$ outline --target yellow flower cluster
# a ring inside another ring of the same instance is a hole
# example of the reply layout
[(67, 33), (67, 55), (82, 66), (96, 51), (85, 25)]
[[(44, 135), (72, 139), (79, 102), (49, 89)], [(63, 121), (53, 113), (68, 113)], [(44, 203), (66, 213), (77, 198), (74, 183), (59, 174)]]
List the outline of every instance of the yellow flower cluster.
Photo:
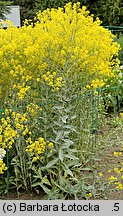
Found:
[(4, 111), (3, 116), (0, 121), (0, 144), (4, 149), (8, 147), (10, 149), (14, 143), (15, 142), (15, 138), (19, 138), (21, 136), (25, 136), (31, 134), (31, 133), (28, 128), (28, 124), (27, 123), (28, 121), (27, 116), (28, 118), (28, 113), (21, 114), (17, 112), (15, 112), (10, 109), (5, 109), (5, 113)]
[(23, 100), (24, 96), (25, 96), (26, 92), (30, 90), (30, 86), (26, 86), (26, 87), (21, 88), (19, 92), (17, 94), (19, 99), (22, 100)]
[(116, 167), (115, 166), (114, 171), (115, 173), (120, 174), (121, 174), (122, 170), (123, 172), (122, 168), (120, 169), (119, 169)]
[(117, 177), (111, 176), (108, 178), (109, 184), (112, 182), (117, 180)]
[(91, 87), (94, 89), (98, 88), (102, 88), (104, 85), (105, 84), (103, 80), (95, 79), (96, 80), (92, 80)]
[(57, 73), (55, 72), (51, 73), (50, 71), (47, 71), (45, 75), (44, 73), (42, 76), (42, 79), (38, 78), (35, 80), (38, 82), (46, 82), (44, 83), (52, 88), (52, 90), (57, 90), (58, 91), (63, 83), (62, 81), (62, 77), (57, 77)]
[(123, 190), (123, 184), (120, 182), (115, 183), (117, 184), (116, 189)]
[(121, 181), (123, 179), (121, 175), (121, 179), (119, 181), (117, 177), (111, 176), (108, 180), (108, 182), (109, 184), (114, 183), (115, 186), (116, 184), (115, 188), (119, 190), (123, 190), (123, 185)]
[[(28, 93), (31, 88), (29, 84), (28, 86), (28, 82), (33, 78), (27, 74), (28, 75), (23, 75), (24, 71), (23, 70), (22, 72), (20, 67), (19, 70), (17, 66), (18, 71), (15, 71), (13, 74), (11, 70), (11, 72), (13, 83), (13, 87), (12, 85), (13, 90), (17, 90), (15, 91), (17, 94), (17, 98), (18, 96), (19, 100), (23, 100), (26, 95), (27, 91)], [(14, 80), (14, 77), (16, 77), (16, 80)]]
[(5, 120), (5, 118), (1, 118), (0, 123), (0, 145), (3, 146), (1, 147), (5, 149), (7, 146), (9, 149), (12, 148), (12, 144), (14, 143), (14, 140), (17, 135), (17, 131), (12, 128), (11, 121), (9, 117), (8, 116)]
[[(84, 86), (87, 84), (91, 85), (91, 81), (94, 80), (92, 84), (93, 87), (100, 86), (104, 86), (104, 77), (114, 77), (114, 70), (118, 65), (118, 60), (112, 58), (118, 54), (119, 46), (116, 42), (113, 42), (114, 36), (106, 29), (101, 26), (99, 19), (94, 20), (93, 16), (91, 16), (85, 7), (80, 8), (80, 4), (76, 3), (72, 7), (72, 3), (68, 3), (64, 8), (52, 9), (48, 9), (37, 14), (35, 25), (34, 27), (30, 24), (26, 24), (20, 28), (12, 27), (7, 28), (6, 31), (4, 29), (0, 29), (0, 89), (2, 97), (9, 92), (5, 90), (12, 88), (12, 83), (15, 87), (22, 79), (22, 77), (31, 77), (34, 84), (36, 78), (38, 81), (44, 79), (46, 83), (57, 90), (60, 88), (63, 76), (63, 72), (67, 77), (74, 76), (74, 80), (80, 76)], [(19, 89), (18, 96), (21, 100), (23, 99), (25, 94), (30, 90), (30, 86), (26, 84)], [(47, 76), (47, 71), (58, 71), (59, 77), (56, 76), (51, 73)]]
[(93, 196), (92, 193), (88, 193), (87, 196), (89, 198), (91, 198)]
[(122, 152), (114, 152), (114, 156), (116, 156), (117, 157), (122, 155)]
[[(118, 167), (115, 167), (112, 171), (116, 174), (111, 176), (108, 178), (108, 183), (110, 184), (114, 184), (116, 189), (121, 190), (123, 190), (123, 164), (121, 161), (119, 169)], [(114, 156), (118, 157), (122, 157), (122, 155), (123, 157), (122, 152), (114, 152)], [(110, 169), (109, 174), (111, 171)]]
[(4, 162), (3, 161), (4, 155), (5, 157), (6, 151), (2, 148), (0, 148), (0, 174), (3, 174), (5, 170), (6, 172), (7, 168)]
[(48, 146), (50, 150), (50, 153), (52, 153), (52, 148), (54, 148), (54, 146), (52, 142), (47, 141), (43, 140), (45, 139), (41, 137), (37, 138), (39, 139), (33, 142), (30, 137), (29, 137), (26, 142), (29, 143), (29, 144), (26, 149), (26, 152), (29, 152), (31, 157), (33, 158), (33, 161), (37, 161), (40, 157), (42, 153), (43, 154), (45, 152), (46, 148), (46, 144), (48, 143)]
[(94, 78), (91, 82), (91, 85), (88, 85), (88, 84), (84, 87), (85, 91), (87, 89), (93, 89), (102, 88), (105, 84), (106, 83), (102, 80), (97, 78), (95, 80)]
[(17, 112), (12, 112), (11, 115), (12, 120), (13, 124), (14, 127), (17, 132), (17, 136), (18, 138), (21, 133), (23, 136), (25, 136), (25, 135), (30, 133), (26, 124), (28, 119), (27, 118), (27, 113), (21, 114)]
[(31, 103), (26, 107), (27, 109), (28, 114), (32, 116), (32, 117), (37, 116), (38, 112), (38, 111), (42, 111), (42, 107), (41, 109), (37, 104)]
[(54, 144), (52, 142), (48, 141), (47, 140), (48, 147), (50, 151), (51, 154), (53, 150), (52, 149), (54, 148)]
[(43, 78), (46, 83), (51, 87), (52, 87), (52, 89), (60, 90), (58, 89), (61, 87), (62, 81), (62, 77), (56, 77), (56, 72), (53, 72), (52, 74), (48, 71), (47, 73), (43, 75)]
[(1, 158), (0, 161), (0, 174), (3, 174), (5, 170), (6, 172), (7, 168), (5, 164)]
[(32, 138), (28, 138), (27, 140), (27, 144), (28, 142), (29, 144), (26, 149), (26, 152), (29, 152), (31, 156), (32, 158), (33, 156), (33, 161), (37, 161), (38, 160), (40, 155), (45, 151), (46, 145), (46, 141), (45, 143), (44, 138), (40, 137), (39, 136), (38, 140), (37, 140), (33, 142), (31, 139)]
[[(12, 148), (12, 144), (14, 144), (16, 138), (16, 142), (18, 142), (17, 140), (20, 139), (24, 138), (23, 141), (25, 144), (26, 152), (29, 152), (34, 161), (38, 160), (41, 154), (45, 151), (46, 147), (46, 143), (51, 153), (54, 146), (52, 142), (46, 141), (41, 137), (38, 138), (38, 140), (32, 141), (31, 136), (30, 138), (31, 133), (28, 127), (28, 118), (30, 114), (32, 116), (37, 115), (39, 109), (41, 109), (38, 105), (31, 103), (26, 107), (27, 111), (27, 112), (22, 114), (11, 110), (12, 109), (5, 109), (5, 111), (6, 112), (2, 113), (2, 117), (0, 121), (0, 146), (3, 148), (0, 148), (0, 159), (2, 159), (3, 158), (5, 154), (5, 150), (4, 149), (8, 147), (9, 149)], [(5, 168), (4, 163), (1, 162), (1, 169), (4, 170)]]

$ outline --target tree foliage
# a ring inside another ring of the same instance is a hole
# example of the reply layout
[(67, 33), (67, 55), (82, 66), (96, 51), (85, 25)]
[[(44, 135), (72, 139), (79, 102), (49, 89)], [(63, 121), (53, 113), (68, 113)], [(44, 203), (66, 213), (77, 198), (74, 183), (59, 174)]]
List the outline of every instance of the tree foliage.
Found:
[(20, 7), (20, 11), (22, 24), (24, 23), (22, 22), (26, 19), (32, 19), (34, 18), (37, 11), (37, 9), (35, 5), (35, 1), (29, 0), (13, 0), (13, 4), (15, 5), (19, 5)]
[(121, 4), (120, 5), (120, 0), (106, 0), (104, 3), (104, 0), (99, 0), (94, 2), (89, 6), (89, 8), (90, 12), (99, 17), (100, 19), (103, 23), (103, 25), (118, 25), (122, 24), (120, 22), (120, 16), (121, 16), (120, 12), (120, 8)]
[(123, 25), (123, 2), (120, 0), (34, 0), (36, 1), (28, 0), (9, 0), (15, 5), (20, 5), (21, 12), (21, 16), (22, 24), (25, 19), (33, 19), (35, 16), (37, 11), (41, 10), (42, 11), (48, 8), (53, 8), (64, 7), (65, 4), (71, 1), (73, 3), (80, 2), (81, 6), (86, 6), (88, 10), (89, 10), (92, 15), (93, 13), (95, 17), (99, 17), (102, 22), (102, 25)]
[(8, 7), (6, 7), (12, 4), (12, 0), (11, 2), (9, 1), (0, 1), (0, 19), (4, 19), (6, 14), (8, 14), (10, 12), (10, 8)]

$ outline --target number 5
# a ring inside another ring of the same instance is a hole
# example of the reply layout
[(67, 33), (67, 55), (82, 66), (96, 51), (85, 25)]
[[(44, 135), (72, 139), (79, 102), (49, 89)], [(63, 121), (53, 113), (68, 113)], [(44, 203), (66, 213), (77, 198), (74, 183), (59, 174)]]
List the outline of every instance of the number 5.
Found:
[(114, 206), (114, 211), (119, 211), (119, 203), (115, 203)]

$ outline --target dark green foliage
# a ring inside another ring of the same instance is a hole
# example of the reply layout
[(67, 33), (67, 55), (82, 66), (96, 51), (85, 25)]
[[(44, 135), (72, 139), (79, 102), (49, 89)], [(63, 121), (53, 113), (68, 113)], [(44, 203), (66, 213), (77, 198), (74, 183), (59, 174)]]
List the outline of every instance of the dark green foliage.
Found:
[(14, 1), (10, 0), (15, 5), (20, 5), (21, 12), (21, 16), (22, 24), (25, 19), (33, 19), (37, 11), (41, 10), (42, 11), (48, 8), (52, 8), (64, 7), (65, 4), (69, 2), (75, 3), (79, 1), (81, 4), (81, 6), (87, 6), (87, 8), (90, 12), (92, 15), (93, 13), (96, 18), (98, 16), (102, 22), (102, 25), (123, 25), (123, 2), (120, 0), (13, 0)]
[(23, 25), (23, 21), (26, 19), (32, 19), (34, 18), (37, 11), (36, 7), (35, 6), (35, 2), (37, 1), (27, 0), (13, 0), (13, 4), (15, 5), (19, 5), (20, 7), (21, 21)]
[(121, 5), (121, 1), (119, 0), (92, 0), (90, 1), (88, 0), (86, 4), (87, 4), (87, 8), (89, 9), (90, 13), (94, 14), (97, 17), (98, 16), (102, 22), (103, 25), (120, 25), (121, 23), (120, 19), (121, 17), (121, 10), (120, 12)]
[(11, 5), (13, 3), (9, 1), (7, 1), (3, 0), (5, 1), (0, 1), (0, 19), (4, 19), (6, 14), (7, 14), (11, 11), (10, 10), (7, 6)]

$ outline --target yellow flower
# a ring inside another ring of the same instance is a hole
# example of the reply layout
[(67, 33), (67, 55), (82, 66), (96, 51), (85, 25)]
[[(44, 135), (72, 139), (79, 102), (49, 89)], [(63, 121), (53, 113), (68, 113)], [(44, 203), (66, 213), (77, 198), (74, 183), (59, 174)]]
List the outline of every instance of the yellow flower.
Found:
[(120, 174), (120, 170), (116, 167), (115, 169), (114, 167), (114, 171), (118, 174)]
[(122, 155), (122, 152), (114, 152), (114, 156), (116, 156), (117, 157)]
[(92, 193), (88, 193), (87, 195), (89, 199), (90, 198), (92, 197)]
[(37, 157), (33, 157), (33, 162), (37, 161), (39, 158), (39, 156), (35, 156)]
[(91, 88), (90, 85), (86, 85), (85, 88), (90, 89)]
[(118, 182), (118, 186), (117, 184), (116, 189), (123, 190), (123, 184), (120, 182)]
[(102, 177), (103, 176), (102, 172), (99, 172), (99, 177)]
[(98, 93), (97, 91), (94, 91), (94, 94), (95, 96), (99, 94)]
[(39, 82), (42, 80), (39, 78), (37, 78), (36, 81)]
[(15, 89), (17, 85), (15, 83), (13, 86), (13, 89)]
[(23, 130), (22, 134), (24, 137), (29, 131), (27, 127), (26, 127), (24, 131)]
[[(105, 80), (109, 78), (117, 78), (114, 72), (119, 63), (118, 59), (111, 58), (117, 55), (120, 48), (120, 45), (114, 42), (114, 36), (106, 29), (101, 26), (99, 19), (93, 20), (92, 15), (89, 15), (89, 11), (85, 7), (81, 7), (78, 3), (75, 4), (67, 3), (64, 8), (52, 9), (48, 9), (42, 12), (38, 12), (35, 19), (35, 28), (29, 21), (25, 21), (25, 25), (20, 28), (9, 28), (9, 31), (4, 31), (1, 29), (0, 45), (1, 49), (0, 54), (0, 63), (1, 67), (0, 72), (0, 89), (2, 89), (2, 95), (7, 96), (7, 90), (9, 89), (11, 93), (16, 92), (16, 95), (19, 100), (23, 100), (31, 90), (26, 86), (30, 86), (30, 80), (35, 86), (40, 80), (39, 79), (47, 85), (50, 83), (51, 90), (60, 90), (56, 84), (61, 86), (62, 82), (61, 78), (63, 73), (67, 73), (67, 76), (71, 76), (74, 71), (74, 78), (80, 78), (84, 87), (86, 83), (95, 90), (98, 87), (102, 88), (105, 84)], [(72, 65), (67, 72), (66, 68), (67, 65)], [(59, 82), (55, 79), (59, 77)], [(54, 82), (52, 87), (50, 82)], [(62, 73), (60, 72), (60, 68), (62, 69)], [(20, 86), (17, 84), (20, 83)]]
[(114, 181), (118, 180), (117, 179), (117, 177), (111, 176), (108, 178), (109, 182)]
[(123, 112), (119, 114), (121, 115), (119, 116), (123, 117)]
[(26, 151), (27, 152), (31, 153), (31, 157), (33, 157), (33, 161), (35, 161), (39, 159), (39, 155), (40, 155), (45, 151), (46, 145), (46, 141), (45, 143), (44, 138), (40, 137), (39, 136), (38, 140), (37, 140), (33, 142), (30, 137), (29, 139), (28, 137), (27, 142), (31, 143), (27, 146)]
[(50, 153), (52, 153), (52, 148), (54, 148), (54, 144), (53, 143), (48, 141), (48, 146), (51, 150), (50, 149)]
[(5, 170), (6, 172), (7, 168), (5, 164), (1, 158), (0, 161), (0, 174), (3, 174)]
[(118, 156), (118, 152), (114, 152), (114, 156)]

